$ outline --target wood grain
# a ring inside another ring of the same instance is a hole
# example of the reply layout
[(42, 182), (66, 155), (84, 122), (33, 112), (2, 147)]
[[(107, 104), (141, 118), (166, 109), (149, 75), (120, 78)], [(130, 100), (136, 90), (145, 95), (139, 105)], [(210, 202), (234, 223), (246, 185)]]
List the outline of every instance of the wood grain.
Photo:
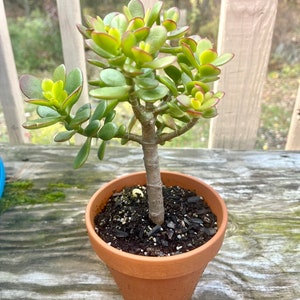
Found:
[(231, 52), (235, 54), (234, 59), (227, 65), (221, 67), (222, 71), (221, 79), (216, 83), (215, 88), (226, 93), (225, 97), (218, 106), (219, 116), (211, 120), (211, 126), (209, 142), (209, 148), (217, 148), (245, 150), (253, 149), (255, 144), (261, 111), (261, 102), (263, 87), (265, 81), (277, 8), (277, 0), (253, 0), (250, 5), (248, 0), (223, 0), (221, 7), (220, 21), (218, 41), (218, 52), (221, 53)]
[[(226, 202), (229, 212), (229, 222), (225, 240), (222, 249), (215, 259), (209, 264), (198, 284), (192, 299), (209, 299), (213, 300), (232, 299), (271, 299), (294, 300), (300, 297), (299, 277), (300, 273), (300, 223), (299, 214), (300, 192), (300, 152), (217, 151), (196, 149), (160, 149), (161, 169), (180, 171), (203, 179), (217, 189)], [(32, 179), (36, 189), (43, 189), (50, 183), (59, 183), (73, 184), (73, 188), (66, 188), (67, 199), (58, 203), (16, 207), (0, 215), (0, 299), (121, 299), (118, 290), (106, 268), (93, 252), (88, 240), (84, 223), (84, 209), (89, 198), (100, 185), (113, 178), (132, 171), (142, 170), (142, 154), (139, 148), (108, 148), (106, 160), (102, 163), (98, 163), (93, 153), (86, 166), (79, 170), (72, 170), (72, 162), (78, 147), (16, 146), (0, 145), (0, 152), (6, 167), (9, 180), (23, 179)]]

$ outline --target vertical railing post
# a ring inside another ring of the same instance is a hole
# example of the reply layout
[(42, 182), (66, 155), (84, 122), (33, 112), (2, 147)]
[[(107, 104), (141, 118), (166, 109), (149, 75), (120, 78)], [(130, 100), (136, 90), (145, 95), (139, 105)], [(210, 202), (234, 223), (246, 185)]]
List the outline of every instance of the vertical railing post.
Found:
[(12, 47), (7, 24), (5, 10), (3, 0), (0, 0), (0, 75), (0, 101), (2, 106), (10, 144), (18, 144), (27, 142), (29, 138), (25, 135), (25, 131), (21, 126), (25, 119), (25, 115), (23, 98), (18, 85), (18, 77), (14, 59)]
[(222, 77), (216, 84), (216, 89), (226, 91), (225, 97), (218, 106), (219, 116), (211, 120), (211, 125), (209, 143), (209, 148), (219, 148), (238, 149), (242, 150), (254, 148), (256, 140), (259, 124), (261, 111), (261, 99), (268, 66), (272, 38), (277, 8), (277, 0), (222, 0), (219, 31), (218, 48), (218, 53), (231, 52), (235, 53), (235, 58), (227, 65), (223, 67)]
[(291, 121), (286, 145), (285, 150), (300, 150), (300, 83), (299, 86), (296, 99)]
[[(78, 67), (82, 70), (84, 82), (82, 94), (79, 101), (74, 108), (76, 109), (89, 101), (86, 68), (86, 62), (83, 37), (82, 36), (77, 29), (76, 24), (82, 23), (81, 16), (80, 0), (57, 0), (57, 4), (59, 20), (62, 43), (64, 62), (66, 66), (67, 72), (77, 67)], [(78, 144), (82, 142), (82, 137), (76, 137), (75, 142)]]

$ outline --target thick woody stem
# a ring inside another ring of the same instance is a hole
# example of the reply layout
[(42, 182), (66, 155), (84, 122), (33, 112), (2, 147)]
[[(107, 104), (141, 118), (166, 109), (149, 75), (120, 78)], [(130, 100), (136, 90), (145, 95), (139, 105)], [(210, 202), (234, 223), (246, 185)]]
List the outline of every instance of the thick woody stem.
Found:
[(164, 221), (164, 207), (162, 191), (162, 186), (160, 172), (158, 151), (158, 147), (155, 141), (155, 127), (153, 119), (148, 125), (143, 125), (142, 129), (143, 133), (143, 143), (144, 163), (146, 171), (147, 177), (147, 188), (149, 211), (149, 216), (153, 223), (161, 225)]

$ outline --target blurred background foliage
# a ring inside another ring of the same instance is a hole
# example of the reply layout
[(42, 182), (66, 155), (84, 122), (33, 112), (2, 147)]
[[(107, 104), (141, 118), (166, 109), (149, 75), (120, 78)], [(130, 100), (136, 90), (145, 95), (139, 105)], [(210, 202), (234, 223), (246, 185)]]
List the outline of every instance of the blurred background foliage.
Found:
[[(261, 123), (258, 134), (257, 149), (284, 149), (285, 143), (298, 86), (298, 82), (300, 75), (300, 0), (278, 0), (278, 9), (269, 65), (269, 73), (265, 84), (262, 107)], [(59, 30), (59, 22), (55, 0), (4, 0), (13, 49), (17, 68), (19, 74), (31, 72), (43, 76), (51, 71), (57, 65), (63, 63), (62, 49)], [(190, 24), (191, 34), (198, 34), (203, 37), (207, 37), (216, 43), (218, 31), (220, 0), (164, 0), (165, 7), (176, 6), (183, 10), (183, 14)], [(185, 147), (207, 147), (209, 128), (209, 122), (205, 121), (184, 136), (166, 144), (166, 146)], [(120, 11), (128, 1), (112, 0), (81, 0), (82, 15), (98, 15), (102, 16), (112, 11)], [(32, 135), (32, 142), (41, 143), (47, 143), (51, 141), (40, 132), (38, 136)], [(0, 142), (7, 141), (7, 137), (3, 131), (0, 106)]]

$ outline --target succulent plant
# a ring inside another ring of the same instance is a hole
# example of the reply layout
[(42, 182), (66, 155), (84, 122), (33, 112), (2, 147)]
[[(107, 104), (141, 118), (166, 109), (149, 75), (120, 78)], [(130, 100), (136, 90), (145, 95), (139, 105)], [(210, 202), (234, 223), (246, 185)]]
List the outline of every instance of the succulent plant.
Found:
[[(91, 103), (85, 104), (74, 111), (74, 105), (78, 100), (82, 90), (83, 78), (80, 70), (76, 68), (67, 74), (63, 64), (55, 69), (52, 79), (41, 80), (30, 75), (23, 75), (20, 79), (20, 85), (23, 92), (28, 98), (27, 102), (37, 105), (38, 119), (27, 121), (23, 126), (28, 129), (36, 129), (52, 125), (59, 122), (63, 124), (66, 130), (58, 133), (53, 139), (57, 142), (67, 141), (76, 134), (87, 137), (74, 161), (74, 168), (82, 166), (89, 156), (92, 139), (101, 140), (98, 152), (99, 160), (103, 159), (107, 142), (115, 138), (121, 139), (122, 144), (133, 141), (143, 146), (144, 162), (147, 175), (147, 189), (149, 208), (149, 216), (154, 223), (161, 224), (164, 219), (164, 210), (159, 166), (158, 145), (183, 134), (197, 124), (199, 118), (211, 118), (217, 115), (217, 105), (225, 93), (212, 91), (211, 83), (219, 79), (221, 72), (219, 67), (232, 59), (233, 53), (218, 54), (210, 40), (196, 36), (188, 36), (189, 26), (178, 27), (179, 9), (174, 7), (163, 12), (163, 1), (156, 2), (153, 7), (145, 12), (144, 6), (140, 0), (131, 0), (121, 13), (116, 12), (110, 13), (103, 18), (86, 16), (86, 25), (77, 25), (89, 49), (97, 55), (97, 59), (87, 60), (100, 69), (98, 78), (89, 82), (92, 88), (89, 93), (94, 105), (93, 110)], [(117, 124), (115, 120), (116, 106), (123, 102), (128, 102), (132, 109), (132, 116), (127, 124)], [(138, 123), (142, 127), (142, 134), (137, 134), (133, 130)]]

